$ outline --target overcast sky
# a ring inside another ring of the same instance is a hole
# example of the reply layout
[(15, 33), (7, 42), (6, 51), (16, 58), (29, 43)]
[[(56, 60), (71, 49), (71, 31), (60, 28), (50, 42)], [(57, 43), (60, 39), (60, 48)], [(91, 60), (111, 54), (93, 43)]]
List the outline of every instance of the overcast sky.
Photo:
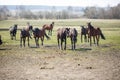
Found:
[(112, 6), (116, 6), (119, 2), (120, 4), (120, 0), (0, 0), (0, 5), (41, 5), (56, 6), (82, 6), (86, 7), (87, 6), (92, 6), (105, 7), (109, 5)]

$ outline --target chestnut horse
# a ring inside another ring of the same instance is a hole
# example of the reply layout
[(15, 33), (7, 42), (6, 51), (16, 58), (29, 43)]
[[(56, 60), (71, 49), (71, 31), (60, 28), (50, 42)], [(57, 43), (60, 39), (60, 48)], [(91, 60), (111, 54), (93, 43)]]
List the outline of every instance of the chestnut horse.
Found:
[[(60, 28), (57, 30), (57, 41), (58, 41), (58, 47), (59, 47), (59, 49), (63, 50), (63, 46), (62, 47), (64, 41), (65, 44), (64, 44), (64, 50), (66, 50), (66, 37), (68, 36), (68, 31), (70, 30), (68, 28)], [(59, 44), (59, 40), (61, 40), (61, 43)], [(61, 44), (61, 45), (60, 45)]]
[(53, 22), (49, 25), (46, 24), (44, 25), (43, 26), (44, 29), (49, 30), (48, 35), (52, 35), (52, 31), (54, 26), (54, 22)]
[(43, 45), (44, 37), (45, 35), (48, 40), (50, 38), (46, 35), (45, 30), (44, 28), (40, 29), (39, 28), (35, 28), (33, 31), (33, 35), (35, 39), (36, 47), (39, 47), (39, 38), (41, 38), (41, 45)]
[[(86, 28), (83, 26), (81, 26), (81, 42), (83, 42), (83, 39), (82, 38), (84, 34), (84, 41), (87, 42), (88, 32), (88, 28)], [(88, 41), (89, 43), (89, 38)]]
[(91, 47), (92, 43), (91, 37), (93, 36), (94, 43), (95, 45), (95, 39), (96, 37), (97, 45), (98, 47), (99, 45), (99, 39), (101, 35), (101, 38), (105, 40), (105, 38), (100, 28), (94, 28), (89, 21), (88, 26), (88, 36), (90, 39), (90, 45)]
[(68, 37), (69, 36), (71, 40), (71, 49), (74, 50), (75, 50), (76, 46), (77, 39), (78, 33), (76, 29), (74, 28), (70, 28), (69, 31)]
[(28, 41), (28, 46), (30, 46), (29, 43), (29, 38), (31, 38), (29, 30), (30, 31), (31, 30), (32, 32), (33, 27), (31, 26), (26, 27), (28, 28), (24, 28), (21, 30), (20, 37), (20, 45), (22, 48), (22, 42), (23, 40), (23, 44), (25, 48), (26, 37)]
[(9, 29), (11, 38), (12, 41), (14, 37), (16, 41), (16, 38), (17, 28), (17, 24), (15, 24), (15, 25), (10, 27)]

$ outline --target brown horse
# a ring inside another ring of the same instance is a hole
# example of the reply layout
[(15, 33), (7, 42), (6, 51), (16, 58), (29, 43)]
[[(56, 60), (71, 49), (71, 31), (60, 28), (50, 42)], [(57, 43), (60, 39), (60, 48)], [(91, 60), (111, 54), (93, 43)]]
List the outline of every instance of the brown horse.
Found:
[[(88, 32), (88, 28), (86, 28), (83, 26), (81, 26), (81, 42), (83, 42), (83, 39), (82, 38), (84, 34), (84, 41), (87, 42)], [(89, 38), (88, 41), (89, 43)]]
[(0, 37), (0, 46), (2, 43), (1, 34)]
[(48, 35), (52, 35), (52, 31), (54, 26), (54, 22), (53, 22), (49, 25), (46, 24), (44, 25), (43, 26), (44, 29), (49, 30)]
[(71, 41), (71, 49), (74, 50), (75, 50), (76, 46), (77, 39), (78, 33), (76, 29), (74, 28), (69, 28), (69, 32), (68, 36), (70, 37)]
[[(59, 49), (63, 50), (63, 45), (62, 47), (64, 41), (65, 44), (64, 45), (64, 50), (66, 50), (66, 38), (68, 35), (69, 29), (67, 28), (59, 28), (57, 31), (57, 37), (58, 45)], [(59, 40), (61, 40), (61, 45), (59, 44)]]
[(36, 47), (39, 47), (39, 38), (41, 38), (41, 45), (43, 45), (44, 37), (45, 35), (48, 40), (50, 38), (46, 35), (45, 30), (44, 28), (40, 29), (39, 28), (35, 28), (33, 31), (33, 35), (35, 39)]
[(29, 43), (29, 38), (31, 38), (30, 34), (30, 30), (31, 32), (33, 28), (32, 26), (28, 26), (27, 28), (23, 28), (21, 31), (20, 36), (20, 45), (22, 48), (22, 40), (23, 42), (24, 47), (25, 47), (26, 37), (28, 41), (28, 46), (30, 46)]
[(101, 38), (105, 40), (105, 38), (100, 28), (94, 28), (91, 24), (90, 22), (86, 24), (88, 24), (88, 36), (90, 39), (90, 45), (91, 47), (92, 43), (91, 37), (93, 36), (94, 43), (95, 45), (95, 39), (96, 37), (97, 45), (98, 47), (99, 45), (99, 39), (101, 35)]

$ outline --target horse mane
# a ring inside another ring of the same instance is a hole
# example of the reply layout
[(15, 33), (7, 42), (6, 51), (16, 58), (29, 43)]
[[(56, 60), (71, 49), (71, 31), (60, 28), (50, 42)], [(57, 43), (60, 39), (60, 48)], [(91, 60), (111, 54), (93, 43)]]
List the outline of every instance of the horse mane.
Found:
[(91, 29), (95, 28), (91, 25), (91, 22), (89, 22), (88, 25), (89, 28)]

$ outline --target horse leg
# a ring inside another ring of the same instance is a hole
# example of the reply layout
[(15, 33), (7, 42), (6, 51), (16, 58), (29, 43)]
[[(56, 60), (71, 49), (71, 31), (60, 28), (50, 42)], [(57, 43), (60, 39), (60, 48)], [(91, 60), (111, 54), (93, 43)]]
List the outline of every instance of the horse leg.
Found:
[(13, 40), (13, 34), (14, 33), (10, 32), (11, 40)]
[(15, 41), (16, 39), (16, 32), (15, 34)]
[(76, 47), (76, 41), (74, 41), (74, 51)]
[(50, 35), (50, 29), (48, 32), (48, 35)]
[(82, 39), (82, 32), (81, 35), (81, 44), (83, 42)]
[(99, 45), (99, 41), (100, 35), (98, 35), (97, 37), (96, 35), (97, 45), (98, 47)]
[(16, 39), (16, 33), (15, 35), (15, 41)]
[(41, 38), (42, 44), (43, 47), (44, 36)]
[(64, 50), (66, 50), (66, 37), (65, 40)]
[(28, 48), (30, 46), (29, 43), (29, 36), (28, 39)]
[(52, 35), (52, 28), (51, 30), (51, 37)]
[(59, 40), (59, 38), (57, 38), (58, 44), (59, 49), (60, 49)]
[(90, 46), (92, 46), (92, 43), (91, 36), (89, 37), (90, 39)]
[(37, 39), (37, 47), (39, 47), (39, 36)]
[(85, 33), (84, 40), (85, 38), (85, 42), (87, 42), (87, 37)]
[(23, 38), (23, 44), (25, 48), (25, 44), (26, 38)]
[(71, 48), (73, 51), (73, 39), (71, 37)]
[(90, 37), (88, 33), (88, 35), (88, 41), (89, 43), (89, 39)]
[(22, 37), (20, 37), (20, 47), (22, 47)]
[(35, 42), (37, 48), (37, 41), (35, 36)]
[(63, 41), (61, 38), (61, 50), (63, 50), (63, 45), (62, 47)]
[(43, 36), (41, 39), (41, 44), (43, 47)]
[(95, 45), (95, 36), (93, 36), (93, 39)]

